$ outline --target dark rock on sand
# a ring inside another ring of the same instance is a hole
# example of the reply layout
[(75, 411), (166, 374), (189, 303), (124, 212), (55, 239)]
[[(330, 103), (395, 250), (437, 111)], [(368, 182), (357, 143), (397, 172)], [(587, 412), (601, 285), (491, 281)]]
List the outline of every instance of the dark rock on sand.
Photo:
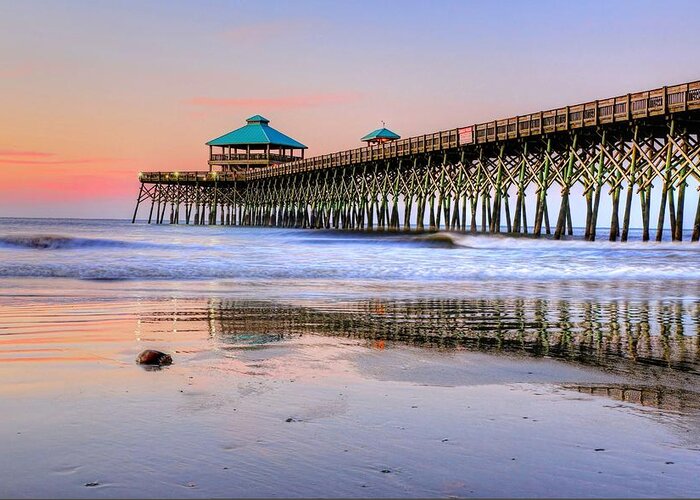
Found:
[(145, 350), (139, 354), (136, 360), (137, 363), (142, 365), (157, 366), (161, 366), (168, 365), (172, 364), (172, 358), (171, 356), (160, 351), (154, 350)]

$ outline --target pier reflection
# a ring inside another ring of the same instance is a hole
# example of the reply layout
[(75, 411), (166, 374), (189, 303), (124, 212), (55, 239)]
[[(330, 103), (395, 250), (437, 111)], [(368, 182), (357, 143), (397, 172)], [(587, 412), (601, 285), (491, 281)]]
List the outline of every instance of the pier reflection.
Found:
[(522, 354), (558, 358), (579, 363), (626, 371), (635, 366), (656, 366), (694, 374), (700, 373), (700, 303), (686, 300), (619, 300), (603, 302), (538, 299), (473, 299), (374, 300), (317, 304), (299, 304), (259, 301), (211, 299), (205, 309), (152, 313), (144, 321), (207, 321), (210, 335), (225, 348), (256, 348), (292, 337), (310, 334), (367, 339), (369, 345), (377, 345), (378, 341), (392, 341), (424, 346)]
[(621, 384), (572, 385), (564, 384), (563, 388), (586, 394), (607, 398), (622, 402), (636, 404), (661, 410), (682, 413), (696, 412), (700, 410), (700, 393), (674, 388), (662, 387), (632, 386)]

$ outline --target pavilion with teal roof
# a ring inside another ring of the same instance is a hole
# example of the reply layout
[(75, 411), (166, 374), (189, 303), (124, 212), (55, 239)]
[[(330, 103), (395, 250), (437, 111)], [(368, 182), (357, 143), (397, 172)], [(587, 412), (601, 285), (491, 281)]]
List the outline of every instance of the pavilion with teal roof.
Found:
[(383, 126), (382, 128), (375, 130), (364, 136), (361, 140), (367, 143), (368, 146), (374, 144), (387, 142), (395, 140), (400, 139), (399, 135), (390, 130)]
[(304, 155), (305, 145), (269, 126), (270, 121), (260, 115), (254, 115), (246, 120), (246, 125), (207, 142), (210, 150), (209, 166), (211, 171), (216, 166), (220, 166), (223, 171), (236, 170), (242, 168), (268, 166), (303, 159)]

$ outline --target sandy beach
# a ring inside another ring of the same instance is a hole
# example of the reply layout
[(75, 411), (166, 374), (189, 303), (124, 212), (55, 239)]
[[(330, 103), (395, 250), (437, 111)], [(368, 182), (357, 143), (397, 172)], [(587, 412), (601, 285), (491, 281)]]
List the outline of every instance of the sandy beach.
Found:
[[(58, 283), (66, 296), (37, 289), (36, 280), (14, 280), (15, 297), (1, 308), (0, 389), (3, 411), (0, 439), (6, 451), (1, 462), (3, 497), (315, 497), (329, 494), (346, 497), (504, 497), (686, 496), (700, 494), (695, 478), (699, 451), (700, 395), (697, 391), (697, 341), (684, 346), (686, 369), (669, 369), (662, 363), (641, 363), (599, 348), (590, 353), (597, 363), (570, 357), (551, 357), (482, 341), (492, 334), (471, 334), (472, 341), (441, 346), (434, 336), (448, 336), (432, 321), (434, 337), (413, 334), (396, 341), (380, 318), (391, 312), (393, 327), (410, 321), (405, 312), (419, 306), (396, 301), (296, 304), (289, 300), (259, 301), (191, 298), (110, 299), (115, 283)], [(136, 354), (147, 347), (171, 352), (174, 365), (149, 371), (134, 364)], [(358, 310), (369, 307), (375, 312), (356, 324)], [(424, 302), (419, 314), (434, 314), (437, 305)], [(85, 300), (86, 288), (92, 288), (93, 300)], [(15, 293), (22, 283), (25, 293)]]
[[(700, 358), (697, 254), (691, 244), (613, 244), (441, 235), (438, 242), (416, 236), (208, 227), (151, 227), (116, 221), (0, 220), (0, 444), (0, 497), (50, 498), (169, 497), (675, 497), (700, 495), (695, 477), (700, 458)], [(136, 357), (147, 348), (171, 354), (173, 364), (157, 369), (136, 365)]]

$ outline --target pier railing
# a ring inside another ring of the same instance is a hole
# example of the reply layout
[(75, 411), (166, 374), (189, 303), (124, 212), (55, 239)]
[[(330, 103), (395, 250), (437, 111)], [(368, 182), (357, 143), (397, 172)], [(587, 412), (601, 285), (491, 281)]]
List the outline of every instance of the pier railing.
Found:
[(187, 172), (143, 172), (139, 173), (139, 180), (143, 183), (191, 183), (204, 182), (209, 183), (217, 181), (231, 182), (241, 179), (241, 175), (234, 172), (196, 172), (191, 171)]
[(231, 154), (212, 154), (210, 157), (210, 161), (214, 162), (219, 161), (240, 161), (242, 162), (248, 160), (266, 160), (282, 162), (290, 162), (300, 160), (300, 158), (293, 156), (276, 154), (256, 153), (233, 153)]
[(353, 149), (258, 169), (245, 173), (245, 180), (254, 180), (273, 176), (294, 174), (307, 171), (345, 166), (365, 162), (451, 149), (466, 145), (493, 142), (575, 129), (687, 111), (700, 108), (700, 81), (665, 87), (636, 93), (499, 120), (389, 142), (368, 147)]

